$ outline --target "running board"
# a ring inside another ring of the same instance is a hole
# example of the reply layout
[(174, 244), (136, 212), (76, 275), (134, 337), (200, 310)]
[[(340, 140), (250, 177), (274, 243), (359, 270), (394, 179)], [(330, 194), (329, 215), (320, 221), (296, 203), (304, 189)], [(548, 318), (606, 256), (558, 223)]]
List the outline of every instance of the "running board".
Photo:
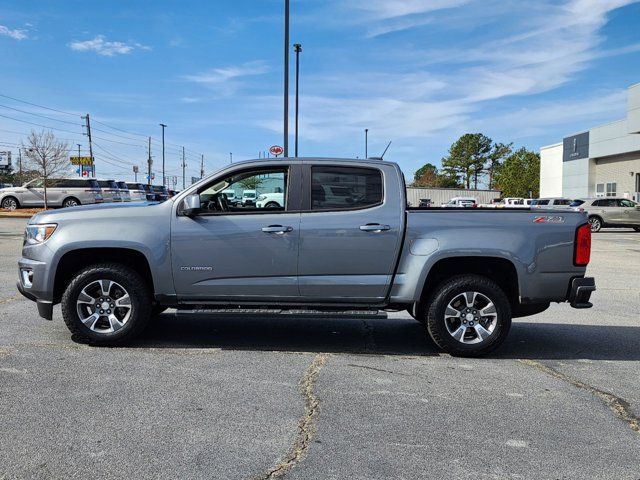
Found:
[(236, 308), (204, 309), (199, 309), (177, 310), (177, 315), (201, 315), (219, 317), (245, 317), (250, 316), (283, 318), (284, 317), (313, 318), (338, 318), (351, 319), (356, 318), (379, 319), (387, 319), (387, 313), (379, 310), (324, 310), (302, 309), (297, 308), (287, 309), (253, 308)]

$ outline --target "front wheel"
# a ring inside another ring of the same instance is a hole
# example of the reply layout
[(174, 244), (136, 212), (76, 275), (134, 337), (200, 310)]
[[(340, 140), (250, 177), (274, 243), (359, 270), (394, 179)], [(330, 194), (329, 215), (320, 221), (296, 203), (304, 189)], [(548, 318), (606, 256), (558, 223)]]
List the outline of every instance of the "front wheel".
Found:
[(152, 299), (147, 285), (137, 272), (123, 265), (108, 263), (92, 265), (79, 272), (68, 285), (63, 295), (61, 303), (63, 318), (74, 339), (79, 342), (103, 345), (117, 345), (133, 339), (145, 328), (151, 315)]
[(601, 230), (602, 226), (602, 221), (599, 217), (593, 216), (594, 217), (590, 217), (588, 221), (592, 232), (598, 232)]
[(640, 227), (633, 227), (636, 232), (640, 232)]
[(489, 278), (478, 275), (461, 275), (449, 279), (440, 284), (431, 295), (425, 321), (429, 335), (442, 350), (453, 355), (471, 357), (486, 354), (499, 347), (505, 339), (511, 326), (511, 311), (509, 301), (503, 290)]

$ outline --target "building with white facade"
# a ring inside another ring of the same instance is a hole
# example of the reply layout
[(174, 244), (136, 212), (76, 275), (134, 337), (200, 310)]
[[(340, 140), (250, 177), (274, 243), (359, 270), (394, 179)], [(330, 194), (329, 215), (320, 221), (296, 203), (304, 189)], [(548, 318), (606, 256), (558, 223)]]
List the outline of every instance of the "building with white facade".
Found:
[(592, 128), (587, 131), (578, 133), (564, 138), (562, 142), (541, 148), (540, 197), (563, 197), (572, 198), (602, 196), (616, 196), (634, 199), (640, 202), (640, 83), (629, 87), (626, 117), (621, 120)]

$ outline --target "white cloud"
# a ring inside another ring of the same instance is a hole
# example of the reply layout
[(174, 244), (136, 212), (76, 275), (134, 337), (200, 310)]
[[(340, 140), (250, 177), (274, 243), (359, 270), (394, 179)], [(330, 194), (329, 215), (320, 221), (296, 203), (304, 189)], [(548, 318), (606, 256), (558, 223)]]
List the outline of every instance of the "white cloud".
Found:
[(91, 40), (70, 42), (69, 46), (72, 50), (81, 52), (92, 51), (103, 56), (111, 56), (128, 54), (137, 49), (140, 50), (150, 50), (150, 47), (137, 43), (128, 43), (117, 41), (107, 41), (103, 35), (98, 35)]
[(343, 3), (345, 7), (361, 11), (367, 14), (370, 18), (378, 20), (396, 18), (411, 15), (422, 14), (450, 8), (458, 7), (470, 2), (472, 0), (350, 0)]
[(26, 31), (22, 29), (12, 29), (0, 24), (0, 36), (6, 36), (13, 39), (18, 40), (23, 40), (28, 38)]
[(268, 72), (269, 68), (263, 61), (253, 61), (239, 65), (215, 68), (198, 74), (185, 75), (183, 78), (186, 80), (202, 84), (215, 85), (237, 78), (249, 76), (260, 75)]

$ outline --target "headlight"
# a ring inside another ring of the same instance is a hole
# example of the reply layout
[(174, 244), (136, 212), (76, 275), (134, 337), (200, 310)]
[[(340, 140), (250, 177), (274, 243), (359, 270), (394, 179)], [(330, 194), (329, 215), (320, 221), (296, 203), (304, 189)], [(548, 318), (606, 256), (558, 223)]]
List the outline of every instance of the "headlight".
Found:
[(55, 224), (44, 224), (40, 225), (28, 225), (25, 230), (24, 241), (24, 245), (31, 245), (40, 244), (44, 242), (49, 239), (56, 229), (57, 225)]
[(258, 202), (259, 201), (262, 201), (266, 199), (267, 198), (266, 195), (261, 195), (257, 197)]

